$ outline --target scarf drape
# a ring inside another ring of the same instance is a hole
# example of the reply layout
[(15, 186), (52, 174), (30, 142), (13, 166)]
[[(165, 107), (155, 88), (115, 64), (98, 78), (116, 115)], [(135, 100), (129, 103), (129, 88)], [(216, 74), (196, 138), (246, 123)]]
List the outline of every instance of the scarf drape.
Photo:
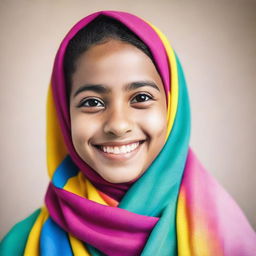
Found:
[[(72, 28), (61, 43), (55, 59), (47, 101), (47, 160), (49, 176), (51, 180), (45, 197), (45, 205), (22, 222), (18, 223), (3, 240), (0, 251), (5, 255), (10, 255), (11, 250), (15, 250), (15, 255), (109, 255), (113, 256), (154, 255), (182, 255), (186, 256), (195, 255), (253, 255), (256, 250), (256, 236), (240, 209), (230, 197), (204, 169), (192, 151), (189, 146), (190, 126), (190, 109), (186, 83), (180, 62), (165, 36), (152, 24), (134, 15), (125, 12), (115, 11), (99, 11), (88, 16), (81, 20)], [(168, 107), (167, 121), (168, 129), (165, 145), (151, 165), (141, 177), (133, 182), (121, 184), (113, 184), (104, 180), (79, 157), (74, 148), (71, 139), (70, 122), (63, 69), (63, 60), (68, 43), (80, 29), (84, 27), (99, 15), (105, 15), (120, 21), (139, 37), (148, 47), (154, 59), (156, 67), (163, 81)], [(11, 248), (14, 244), (15, 249)]]

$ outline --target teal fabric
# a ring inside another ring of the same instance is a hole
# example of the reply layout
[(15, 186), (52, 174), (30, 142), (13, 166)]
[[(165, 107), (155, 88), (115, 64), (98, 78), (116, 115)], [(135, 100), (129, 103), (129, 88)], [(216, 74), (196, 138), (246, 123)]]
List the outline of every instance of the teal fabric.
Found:
[(29, 216), (23, 220), (14, 225), (12, 229), (8, 232), (1, 242), (0, 245), (0, 255), (3, 256), (19, 256), (24, 254), (24, 251), (28, 237), (30, 231), (33, 225), (41, 210), (41, 208), (39, 208)]

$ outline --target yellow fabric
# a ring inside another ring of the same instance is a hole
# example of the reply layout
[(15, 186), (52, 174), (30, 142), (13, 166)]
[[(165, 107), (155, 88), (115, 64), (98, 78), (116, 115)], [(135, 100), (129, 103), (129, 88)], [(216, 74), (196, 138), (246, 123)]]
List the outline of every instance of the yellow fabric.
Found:
[(176, 220), (177, 228), (177, 237), (178, 251), (178, 255), (181, 256), (192, 256), (192, 254), (191, 250), (189, 246), (190, 245), (189, 238), (189, 232), (187, 219), (186, 212), (187, 208), (186, 210), (185, 196), (183, 194), (182, 190), (181, 190), (178, 198), (177, 209), (177, 216)]
[(78, 175), (74, 176), (75, 177), (70, 178), (64, 187), (64, 190), (75, 194), (82, 197), (87, 198), (87, 190), (84, 176), (81, 171), (80, 173), (79, 171)]
[(103, 205), (108, 205), (97, 190), (87, 178), (86, 180), (84, 176), (81, 171), (80, 173), (79, 171), (78, 175), (73, 177), (69, 179), (67, 183), (64, 187), (64, 190), (68, 191), (85, 198)]
[(67, 150), (62, 135), (58, 121), (57, 115), (53, 99), (53, 98), (51, 86), (50, 84), (48, 89), (47, 104), (47, 135), (46, 133), (47, 141), (47, 158), (48, 174), (51, 180), (54, 173), (58, 166), (63, 160), (67, 154)]
[(69, 233), (68, 236), (69, 234), (69, 239), (72, 250), (74, 256), (88, 256), (90, 255), (82, 241), (81, 241), (73, 236)]
[(213, 230), (210, 232), (208, 231), (210, 227), (206, 223), (205, 219), (205, 215), (199, 212), (198, 211), (194, 217), (191, 216), (191, 210), (189, 210), (188, 202), (186, 200), (185, 192), (181, 186), (180, 192), (178, 197), (177, 208), (177, 215), (176, 219), (177, 229), (178, 256), (192, 256), (196, 255), (211, 256), (213, 255), (224, 256), (223, 251), (222, 245), (220, 244), (215, 232)]
[(29, 234), (28, 240), (25, 248), (24, 255), (25, 256), (39, 255), (40, 233), (41, 234), (42, 227), (49, 215), (48, 211), (47, 211), (46, 207), (42, 207), (41, 210), (41, 211), (36, 220)]
[[(188, 210), (186, 207), (186, 200), (182, 190), (181, 190), (179, 195), (177, 209), (177, 216), (176, 220), (177, 226), (177, 233), (178, 255), (181, 256), (187, 256), (200, 255), (209, 256), (214, 255), (209, 252), (211, 251), (209, 247), (208, 239), (205, 232), (200, 233), (200, 230), (206, 230), (202, 228), (197, 227), (200, 223), (198, 221), (196, 231), (192, 236), (189, 231), (193, 225), (193, 223), (189, 223), (189, 215)], [(211, 240), (212, 244), (215, 241)], [(197, 217), (200, 219), (200, 216)]]
[(88, 199), (103, 205), (107, 205), (107, 204), (102, 198), (95, 187), (92, 184), (87, 178), (86, 181), (86, 185), (87, 189), (88, 197), (87, 196)]

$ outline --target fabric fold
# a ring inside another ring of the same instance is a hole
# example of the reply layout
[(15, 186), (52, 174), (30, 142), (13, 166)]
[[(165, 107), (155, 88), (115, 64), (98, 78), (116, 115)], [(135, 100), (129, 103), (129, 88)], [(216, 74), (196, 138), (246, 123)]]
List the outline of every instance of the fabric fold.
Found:
[(46, 197), (46, 205), (54, 221), (62, 228), (68, 232), (72, 233), (77, 238), (94, 246), (103, 252), (108, 255), (139, 255), (152, 229), (158, 220), (158, 218), (154, 217), (141, 216), (123, 209), (114, 207), (101, 205), (97, 203), (57, 188), (50, 184)]

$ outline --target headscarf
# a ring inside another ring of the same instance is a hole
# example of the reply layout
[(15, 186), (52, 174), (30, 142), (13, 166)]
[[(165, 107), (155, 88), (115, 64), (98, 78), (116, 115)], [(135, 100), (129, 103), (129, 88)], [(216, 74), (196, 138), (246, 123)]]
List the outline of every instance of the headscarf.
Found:
[[(56, 55), (50, 84), (48, 92), (47, 109), (47, 162), (50, 181), (45, 198), (45, 205), (22, 222), (18, 223), (5, 238), (2, 243), (1, 248), (3, 255), (10, 255), (11, 244), (17, 245), (15, 255), (93, 255), (129, 256), (144, 255), (197, 255), (201, 256), (208, 255), (252, 255), (256, 250), (256, 236), (239, 207), (230, 197), (204, 169), (189, 146), (190, 126), (190, 109), (186, 83), (178, 57), (161, 31), (147, 21), (126, 12), (106, 10), (93, 13), (79, 21), (68, 33), (63, 40)], [(106, 181), (80, 158), (74, 148), (71, 137), (71, 129), (63, 68), (63, 61), (67, 46), (72, 38), (83, 28), (100, 15), (104, 15), (115, 19), (122, 23), (140, 38), (148, 47), (153, 57), (155, 65), (161, 77), (166, 95), (168, 108), (167, 115), (167, 134), (164, 147), (143, 175), (135, 181), (121, 184), (113, 184)]]

